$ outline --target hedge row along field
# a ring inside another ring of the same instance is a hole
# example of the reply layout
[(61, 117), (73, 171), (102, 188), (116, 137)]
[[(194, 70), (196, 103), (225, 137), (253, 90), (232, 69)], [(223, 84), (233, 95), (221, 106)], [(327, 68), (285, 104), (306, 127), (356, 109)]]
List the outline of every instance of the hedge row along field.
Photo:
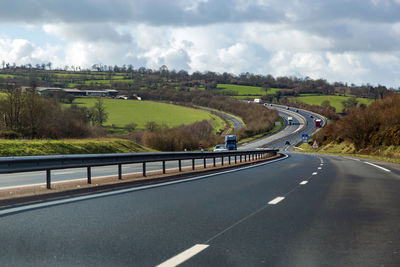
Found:
[[(181, 125), (186, 125), (205, 120), (211, 120), (213, 128), (217, 131), (224, 129), (225, 125), (224, 121), (219, 117), (206, 111), (176, 105), (150, 101), (125, 100), (119, 99), (111, 99), (103, 98), (106, 111), (109, 115), (105, 126), (110, 126), (123, 127), (128, 124), (133, 123), (137, 124), (136, 130), (141, 130), (145, 129), (145, 124), (150, 121), (153, 121), (160, 125), (165, 124), (169, 127), (173, 127)], [(73, 103), (79, 105), (90, 107), (94, 106), (96, 99), (94, 98), (76, 98)]]

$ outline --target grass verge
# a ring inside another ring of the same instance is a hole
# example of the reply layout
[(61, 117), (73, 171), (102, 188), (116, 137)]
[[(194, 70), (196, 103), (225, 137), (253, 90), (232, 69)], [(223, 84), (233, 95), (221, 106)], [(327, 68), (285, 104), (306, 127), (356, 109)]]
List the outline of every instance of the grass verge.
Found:
[(0, 140), (0, 156), (23, 156), (46, 155), (82, 154), (114, 153), (126, 153), (147, 152), (156, 151), (149, 148), (144, 147), (132, 141), (124, 139), (105, 139), (86, 139), (76, 140), (74, 139), (58, 140)]
[(303, 144), (299, 146), (302, 150), (296, 149), (296, 152), (308, 153), (325, 154), (356, 157), (367, 159), (380, 161), (400, 164), (400, 147), (398, 146), (377, 147), (377, 148), (359, 151), (356, 151), (353, 145), (344, 141), (343, 143), (339, 144), (334, 144), (332, 143), (321, 147), (317, 149), (313, 149), (310, 144)]

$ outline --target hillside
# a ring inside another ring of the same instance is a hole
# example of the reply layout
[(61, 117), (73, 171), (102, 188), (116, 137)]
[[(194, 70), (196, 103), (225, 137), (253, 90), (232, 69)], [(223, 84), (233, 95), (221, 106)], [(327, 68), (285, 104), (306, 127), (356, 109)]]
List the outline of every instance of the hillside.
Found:
[[(294, 98), (294, 99), (301, 102), (305, 103), (309, 105), (317, 105), (321, 106), (321, 104), (325, 101), (329, 101), (330, 105), (335, 108), (337, 113), (341, 113), (344, 110), (343, 101), (346, 101), (350, 99), (350, 96), (330, 95), (310, 95), (302, 96), (304, 95), (297, 97)], [(358, 102), (358, 104), (364, 104), (369, 105), (375, 100), (371, 99), (361, 98), (355, 98)]]
[[(147, 122), (155, 122), (160, 125), (164, 124), (169, 127), (173, 127), (181, 125), (187, 125), (204, 120), (211, 121), (214, 128), (217, 132), (225, 128), (225, 122), (219, 117), (209, 112), (203, 110), (157, 102), (147, 101), (127, 100), (104, 98), (104, 105), (109, 115), (105, 125), (117, 129), (121, 129), (131, 123), (137, 123), (136, 130), (144, 130)], [(96, 100), (95, 98), (76, 98), (73, 103), (82, 106), (89, 107), (93, 106)]]
[[(360, 107), (355, 108), (346, 116), (334, 123), (329, 124), (314, 136), (315, 140), (320, 144), (322, 149), (326, 146), (339, 145), (346, 142), (355, 148), (351, 151), (355, 153), (372, 154), (378, 154), (382, 151), (390, 150), (398, 151), (400, 146), (400, 95), (396, 93), (386, 97), (382, 100), (379, 100), (364, 108)], [(399, 155), (397, 152), (392, 155), (394, 156)]]

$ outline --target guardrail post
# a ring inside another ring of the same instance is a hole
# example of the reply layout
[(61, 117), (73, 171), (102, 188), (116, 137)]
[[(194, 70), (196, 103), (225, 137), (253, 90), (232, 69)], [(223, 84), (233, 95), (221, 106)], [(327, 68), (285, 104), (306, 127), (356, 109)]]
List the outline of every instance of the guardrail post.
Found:
[(214, 156), (213, 161), (213, 167), (216, 167), (216, 158)]
[(122, 180), (122, 164), (118, 164), (118, 179), (121, 180)]
[(247, 162), (247, 155), (245, 153), (244, 157), (244, 161)]
[(237, 157), (236, 154), (234, 160), (235, 158), (235, 165), (237, 162)]
[(222, 155), (221, 160), (221, 165), (224, 166), (224, 157)]
[(181, 160), (179, 158), (179, 172), (181, 172), (182, 171)]
[(142, 167), (143, 171), (143, 177), (146, 177), (146, 162), (143, 162), (142, 166), (143, 168)]
[(240, 164), (242, 161), (242, 155), (240, 155)]
[(46, 171), (46, 187), (47, 189), (51, 189), (51, 170), (49, 169), (47, 170)]
[(231, 165), (231, 156), (229, 156), (228, 159), (228, 165)]
[(166, 172), (166, 165), (165, 161), (162, 161), (162, 169), (164, 175)]
[(203, 159), (203, 165), (205, 169), (206, 167), (206, 158)]
[(91, 166), (87, 167), (87, 180), (88, 184), (91, 184), (91, 167), (89, 167)]
[(192, 170), (195, 170), (195, 159), (192, 159)]

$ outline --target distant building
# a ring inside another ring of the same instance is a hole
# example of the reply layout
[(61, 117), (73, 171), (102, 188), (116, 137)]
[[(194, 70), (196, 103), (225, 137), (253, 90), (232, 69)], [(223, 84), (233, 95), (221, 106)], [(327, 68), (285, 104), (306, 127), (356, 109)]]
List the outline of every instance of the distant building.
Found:
[(53, 95), (63, 93), (68, 95), (79, 96), (107, 97), (114, 97), (118, 95), (118, 91), (116, 90), (111, 89), (99, 90), (82, 90), (75, 88), (68, 88), (46, 87), (36, 87), (35, 90), (41, 95)]

